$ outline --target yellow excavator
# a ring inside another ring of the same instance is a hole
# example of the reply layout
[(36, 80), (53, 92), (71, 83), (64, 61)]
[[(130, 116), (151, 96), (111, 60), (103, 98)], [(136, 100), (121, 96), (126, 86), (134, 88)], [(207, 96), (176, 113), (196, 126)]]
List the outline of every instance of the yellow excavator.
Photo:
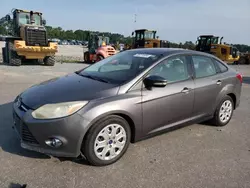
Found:
[(212, 35), (202, 35), (198, 37), (196, 43), (196, 50), (212, 54), (214, 55), (223, 61), (224, 61), (229, 64), (238, 64), (239, 58), (240, 60), (240, 55), (238, 49), (234, 46), (224, 43), (223, 45), (222, 42), (223, 37), (220, 37)]
[(55, 63), (55, 54), (58, 50), (57, 43), (49, 42), (45, 25), (46, 25), (46, 21), (42, 19), (42, 13), (39, 12), (29, 11), (18, 9), (13, 9), (12, 14), (13, 18), (11, 18), (11, 14), (9, 14), (4, 17), (0, 19), (0, 25), (8, 24), (12, 26), (11, 28), (11, 36), (5, 38), (5, 46), (2, 50), (3, 59), (5, 63), (15, 66), (20, 66), (23, 61), (32, 60), (38, 61), (43, 63), (48, 66), (53, 66)]
[(158, 36), (156, 36), (157, 31), (153, 30), (143, 29), (139, 29), (132, 32), (132, 36), (134, 37), (132, 47), (130, 48), (153, 48), (166, 47), (170, 47), (167, 45), (169, 45), (168, 41), (162, 40), (160, 40)]

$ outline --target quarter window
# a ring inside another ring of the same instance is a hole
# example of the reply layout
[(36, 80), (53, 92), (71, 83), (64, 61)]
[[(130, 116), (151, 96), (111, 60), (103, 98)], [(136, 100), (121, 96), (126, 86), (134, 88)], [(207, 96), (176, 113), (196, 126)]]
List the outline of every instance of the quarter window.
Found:
[(209, 57), (199, 56), (192, 56), (192, 58), (195, 70), (196, 78), (200, 78), (214, 75), (216, 74), (216, 69), (214, 64), (212, 60), (213, 59), (207, 58)]
[(222, 73), (227, 71), (229, 69), (224, 65), (222, 64), (224, 63), (222, 63), (217, 60), (215, 60), (215, 62), (218, 66), (220, 70), (221, 73), (222, 71)]
[(167, 59), (163, 61), (157, 65), (149, 71), (149, 75), (157, 75), (162, 77), (166, 79), (168, 82), (169, 83), (186, 80), (189, 78), (188, 69), (187, 60), (186, 56), (176, 56)]

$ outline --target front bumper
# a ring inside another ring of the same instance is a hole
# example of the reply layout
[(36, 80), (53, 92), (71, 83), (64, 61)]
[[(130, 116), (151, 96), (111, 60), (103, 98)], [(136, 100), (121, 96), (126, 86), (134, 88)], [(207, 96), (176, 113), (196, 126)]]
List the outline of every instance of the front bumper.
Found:
[(25, 41), (19, 40), (15, 40), (14, 43), (15, 48), (18, 55), (21, 56), (25, 56), (26, 59), (42, 59), (47, 56), (52, 56), (56, 53), (58, 52), (58, 48), (57, 43), (49, 42), (49, 46), (26, 46)]
[[(70, 116), (64, 118), (49, 120), (37, 120), (33, 118), (31, 114), (32, 110), (27, 108), (27, 106), (16, 106), (16, 102), (13, 105), (13, 111), (14, 127), (20, 137), (21, 143), (22, 148), (35, 151), (49, 155), (61, 157), (78, 157), (81, 153), (81, 147), (83, 138), (86, 132), (86, 127), (88, 126), (89, 122), (84, 119), (80, 115), (76, 113)], [(58, 148), (47, 145), (45, 141), (52, 138), (57, 138), (61, 140), (63, 144)]]

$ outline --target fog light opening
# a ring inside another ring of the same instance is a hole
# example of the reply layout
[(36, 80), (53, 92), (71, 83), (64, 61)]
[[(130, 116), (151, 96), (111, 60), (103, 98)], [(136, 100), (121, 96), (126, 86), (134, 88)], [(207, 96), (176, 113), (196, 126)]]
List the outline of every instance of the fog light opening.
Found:
[(50, 139), (45, 141), (45, 143), (51, 147), (57, 148), (61, 146), (62, 146), (63, 142), (59, 139), (57, 138), (52, 138)]

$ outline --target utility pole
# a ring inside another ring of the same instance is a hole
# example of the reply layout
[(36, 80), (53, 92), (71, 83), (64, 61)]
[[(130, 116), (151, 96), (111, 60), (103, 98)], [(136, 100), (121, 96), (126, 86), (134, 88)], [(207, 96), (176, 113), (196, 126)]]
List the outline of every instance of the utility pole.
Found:
[(136, 30), (137, 17), (137, 14), (134, 14), (134, 30)]

